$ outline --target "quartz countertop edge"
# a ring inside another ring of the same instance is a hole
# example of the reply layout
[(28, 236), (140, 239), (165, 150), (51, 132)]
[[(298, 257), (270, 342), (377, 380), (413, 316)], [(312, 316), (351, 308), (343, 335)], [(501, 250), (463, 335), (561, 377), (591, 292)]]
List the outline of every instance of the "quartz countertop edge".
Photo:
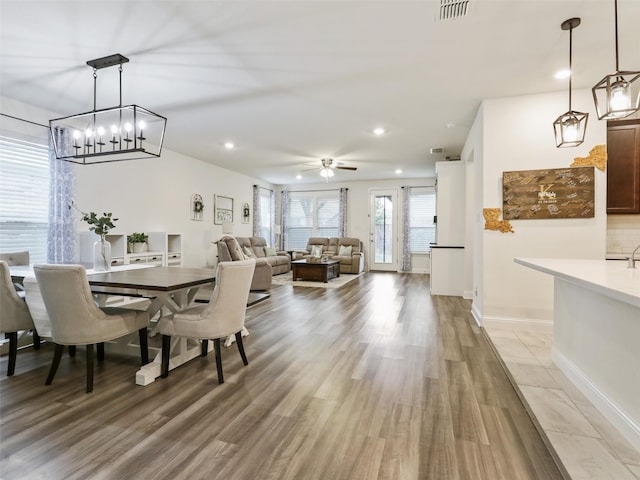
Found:
[(516, 257), (513, 262), (553, 276), (586, 288), (600, 294), (608, 296), (622, 302), (635, 306), (640, 308), (640, 268), (631, 269), (626, 267), (626, 263), (591, 259), (565, 259), (543, 258), (522, 258)]

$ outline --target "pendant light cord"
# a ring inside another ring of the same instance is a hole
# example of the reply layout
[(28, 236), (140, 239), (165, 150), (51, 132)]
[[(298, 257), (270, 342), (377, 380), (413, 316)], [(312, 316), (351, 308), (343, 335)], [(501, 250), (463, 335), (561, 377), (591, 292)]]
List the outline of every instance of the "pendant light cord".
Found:
[(573, 111), (572, 110), (572, 78), (573, 74), (572, 65), (572, 36), (573, 26), (571, 26), (569, 30), (570, 34), (570, 40), (569, 45), (570, 49), (569, 56), (569, 112)]
[(616, 72), (619, 72), (619, 63), (618, 42), (618, 4), (617, 0), (614, 0), (615, 23), (615, 41), (616, 63)]

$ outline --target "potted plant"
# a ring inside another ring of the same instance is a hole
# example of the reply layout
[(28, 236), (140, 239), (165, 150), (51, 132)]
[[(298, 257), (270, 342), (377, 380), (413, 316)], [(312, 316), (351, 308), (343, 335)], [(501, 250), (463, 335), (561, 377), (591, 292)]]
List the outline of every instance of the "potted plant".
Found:
[(148, 251), (148, 234), (135, 232), (127, 236), (127, 240), (129, 253), (142, 253)]
[(103, 217), (98, 217), (95, 212), (85, 213), (83, 211), (82, 221), (87, 222), (90, 226), (89, 230), (94, 232), (100, 236), (100, 240), (94, 243), (94, 269), (100, 271), (109, 271), (111, 268), (111, 244), (106, 240), (106, 236), (110, 229), (115, 228), (114, 222), (118, 220), (117, 218), (112, 218), (112, 213), (103, 213)]

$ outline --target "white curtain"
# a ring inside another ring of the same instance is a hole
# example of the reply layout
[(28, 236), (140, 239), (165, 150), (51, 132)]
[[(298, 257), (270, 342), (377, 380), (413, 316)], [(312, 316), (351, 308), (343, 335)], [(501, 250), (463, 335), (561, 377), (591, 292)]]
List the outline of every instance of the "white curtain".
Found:
[(254, 185), (253, 188), (253, 236), (261, 236), (261, 223), (260, 208), (261, 210), (260, 201), (260, 188), (258, 185)]
[(289, 201), (289, 196), (287, 190), (281, 190), (281, 220), (280, 218), (281, 225), (281, 242), (279, 246), (280, 250), (285, 250), (287, 245), (288, 237), (288, 233), (287, 229), (288, 225)]
[(401, 227), (402, 231), (401, 236), (401, 260), (400, 271), (411, 271), (411, 255), (409, 243), (410, 210), (410, 186), (403, 186), (401, 189), (401, 200), (403, 209), (403, 213), (401, 221)]
[(78, 240), (75, 204), (76, 182), (74, 164), (56, 159), (51, 135), (56, 135), (56, 143), (70, 142), (69, 135), (63, 130), (55, 130), (50, 133), (49, 150), (50, 179), (48, 241), (47, 242), (47, 263), (77, 263), (77, 244)]

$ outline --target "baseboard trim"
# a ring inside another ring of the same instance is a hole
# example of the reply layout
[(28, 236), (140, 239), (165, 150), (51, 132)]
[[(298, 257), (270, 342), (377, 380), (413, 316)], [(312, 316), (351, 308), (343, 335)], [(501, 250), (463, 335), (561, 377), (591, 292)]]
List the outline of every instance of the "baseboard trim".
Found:
[(553, 333), (553, 320), (536, 319), (509, 317), (483, 316), (481, 320), (481, 325), (486, 328), (493, 328), (545, 333)]
[(595, 385), (591, 381), (576, 365), (561, 353), (557, 351), (555, 347), (552, 347), (552, 358), (554, 362), (559, 368), (571, 381), (605, 417), (639, 452), (640, 450), (640, 426), (611, 400)]

